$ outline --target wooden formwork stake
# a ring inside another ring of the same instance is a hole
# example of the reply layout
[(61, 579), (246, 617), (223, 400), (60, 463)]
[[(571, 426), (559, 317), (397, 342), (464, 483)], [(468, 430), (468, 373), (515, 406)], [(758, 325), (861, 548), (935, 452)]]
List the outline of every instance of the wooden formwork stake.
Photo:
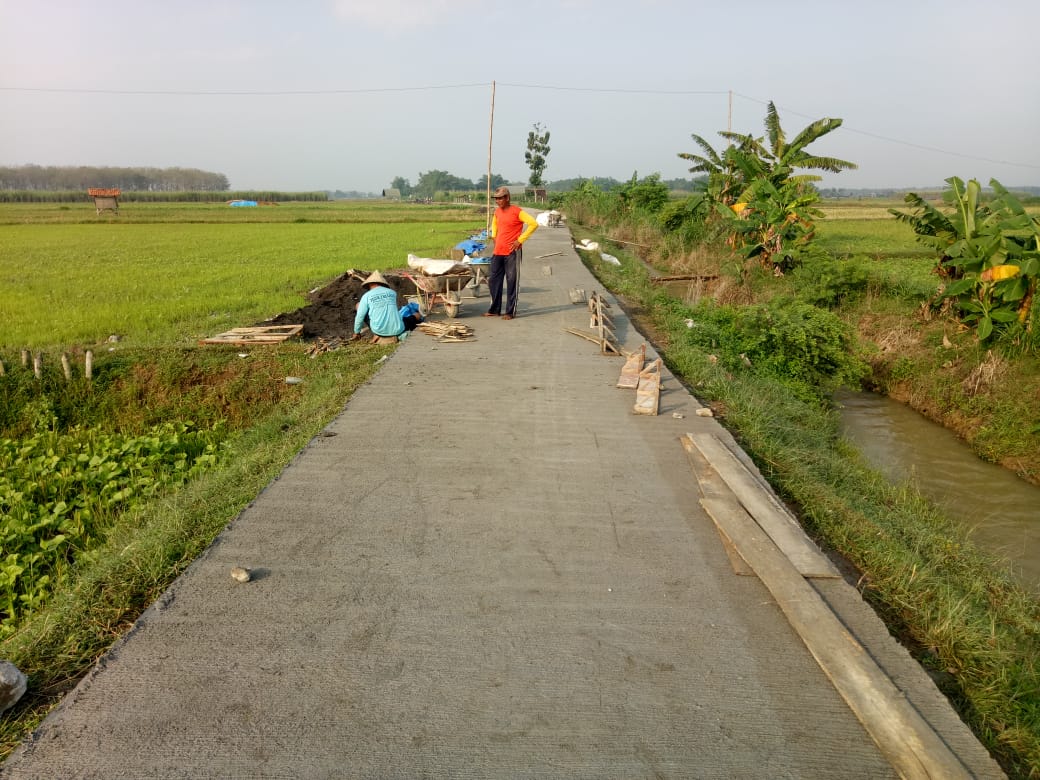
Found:
[(69, 357), (67, 353), (63, 352), (61, 355), (61, 364), (66, 381), (71, 381), (72, 377), (72, 372)]
[(0, 376), (4, 376), (5, 374), (5, 368), (2, 360), (0, 360)]
[(42, 353), (38, 352), (33, 357), (33, 370), (35, 378), (39, 380), (42, 378)]
[(24, 369), (29, 367), (29, 351), (25, 349), (22, 349), (20, 354), (21, 358), (21, 363)]
[(92, 380), (93, 362), (93, 354), (92, 350), (86, 350), (85, 355), (85, 360), (84, 375), (87, 380)]

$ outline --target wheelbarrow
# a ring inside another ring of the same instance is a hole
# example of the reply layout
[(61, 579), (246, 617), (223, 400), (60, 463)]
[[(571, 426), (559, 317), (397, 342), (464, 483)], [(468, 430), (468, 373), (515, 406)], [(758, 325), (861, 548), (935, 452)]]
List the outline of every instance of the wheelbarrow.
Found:
[(430, 275), (420, 273), (412, 274), (406, 272), (401, 275), (412, 281), (416, 288), (416, 295), (423, 316), (428, 316), (436, 312), (439, 306), (450, 319), (456, 317), (461, 308), (461, 293), (464, 287), (472, 281), (473, 272)]

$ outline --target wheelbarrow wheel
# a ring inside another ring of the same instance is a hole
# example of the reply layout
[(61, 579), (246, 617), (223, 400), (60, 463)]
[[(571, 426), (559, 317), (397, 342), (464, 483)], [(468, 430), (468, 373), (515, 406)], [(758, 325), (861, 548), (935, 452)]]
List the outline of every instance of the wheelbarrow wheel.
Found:
[(448, 292), (445, 297), (444, 302), (445, 312), (449, 318), (455, 318), (460, 308), (460, 297), (458, 292), (453, 290)]

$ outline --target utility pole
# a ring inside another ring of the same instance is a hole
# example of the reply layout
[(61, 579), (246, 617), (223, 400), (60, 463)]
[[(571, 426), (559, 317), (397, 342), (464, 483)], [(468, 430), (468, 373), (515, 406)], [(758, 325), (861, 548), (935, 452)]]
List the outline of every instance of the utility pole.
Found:
[(489, 129), (488, 156), (486, 190), (486, 230), (488, 234), (490, 233), (491, 221), (491, 202), (492, 152), (492, 140), (493, 134), (494, 112), (495, 94), (496, 82), (492, 80), (490, 120)]

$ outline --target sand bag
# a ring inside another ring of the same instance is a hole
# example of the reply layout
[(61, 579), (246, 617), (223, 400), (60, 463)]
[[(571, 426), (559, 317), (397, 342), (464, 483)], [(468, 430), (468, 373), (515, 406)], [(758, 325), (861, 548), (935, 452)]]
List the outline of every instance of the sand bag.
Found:
[(642, 371), (645, 360), (646, 344), (644, 343), (638, 352), (635, 352), (628, 356), (622, 370), (616, 386), (619, 388), (629, 388), (633, 389), (638, 388), (640, 373)]
[(659, 357), (639, 372), (636, 398), (636, 402), (633, 408), (633, 413), (656, 416), (658, 414), (661, 379), (660, 371), (662, 362)]

